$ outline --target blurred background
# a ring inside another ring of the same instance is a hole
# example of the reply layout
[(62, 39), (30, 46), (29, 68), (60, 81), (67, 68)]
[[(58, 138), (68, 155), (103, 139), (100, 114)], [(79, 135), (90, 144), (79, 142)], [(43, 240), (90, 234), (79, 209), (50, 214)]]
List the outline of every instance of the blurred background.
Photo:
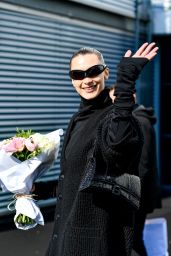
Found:
[[(69, 119), (79, 106), (79, 99), (72, 86), (68, 74), (70, 58), (74, 51), (83, 46), (94, 47), (103, 53), (107, 65), (110, 69), (110, 77), (106, 84), (111, 87), (115, 82), (117, 64), (127, 49), (134, 50), (144, 42), (155, 41), (159, 47), (159, 54), (152, 63), (145, 68), (137, 83), (137, 96), (139, 103), (153, 107), (157, 118), (157, 124), (155, 125), (157, 145), (157, 162), (164, 204), (160, 212), (155, 212), (153, 216), (165, 216), (170, 224), (171, 204), (169, 200), (171, 193), (171, 109), (170, 105), (171, 87), (171, 0), (67, 0), (28, 0), (11, 0), (7, 1), (0, 1), (0, 141), (15, 134), (17, 127), (45, 133), (60, 128), (66, 129)], [(12, 201), (12, 194), (0, 192), (0, 248), (2, 256), (21, 255), (43, 255), (51, 233), (55, 203), (56, 199), (43, 200), (38, 203), (44, 214), (46, 223), (45, 227), (39, 227), (27, 232), (23, 236), (23, 231), (16, 230), (12, 221), (14, 213), (8, 211), (7, 206)], [(60, 170), (58, 158), (53, 167), (39, 180), (44, 181), (57, 180)], [(30, 247), (34, 244), (31, 251), (27, 249), (28, 241)]]

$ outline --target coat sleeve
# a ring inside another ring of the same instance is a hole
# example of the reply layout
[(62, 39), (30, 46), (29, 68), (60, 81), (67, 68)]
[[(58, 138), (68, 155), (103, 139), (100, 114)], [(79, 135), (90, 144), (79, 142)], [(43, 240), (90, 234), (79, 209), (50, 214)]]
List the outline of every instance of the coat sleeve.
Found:
[(140, 177), (142, 178), (142, 181), (147, 177), (151, 175), (151, 171), (156, 168), (155, 153), (156, 153), (155, 142), (155, 133), (154, 129), (152, 125), (148, 119), (144, 117), (139, 116), (141, 117), (136, 116), (136, 117), (139, 121), (141, 125), (142, 132), (144, 135), (144, 141), (142, 151), (141, 160), (139, 166)]
[(123, 172), (134, 173), (138, 173), (137, 168), (139, 160), (141, 153), (143, 138), (139, 122), (133, 117), (132, 112), (134, 104), (135, 82), (144, 66), (149, 60), (145, 58), (126, 58), (124, 57), (118, 66), (117, 74), (117, 78), (114, 95), (116, 96), (113, 108), (108, 114), (101, 124), (99, 128), (99, 145), (102, 151), (102, 154), (109, 168), (112, 166), (116, 174), (125, 173)]
[(134, 116), (138, 119), (141, 124), (142, 131), (144, 135), (144, 141), (142, 149), (142, 152), (139, 165), (139, 175), (141, 179), (141, 208), (144, 212), (148, 213), (152, 212), (155, 208), (161, 208), (161, 191), (160, 180), (158, 174), (156, 154), (156, 136), (155, 132), (154, 127), (149, 120), (149, 119), (144, 116), (139, 116), (136, 112)]

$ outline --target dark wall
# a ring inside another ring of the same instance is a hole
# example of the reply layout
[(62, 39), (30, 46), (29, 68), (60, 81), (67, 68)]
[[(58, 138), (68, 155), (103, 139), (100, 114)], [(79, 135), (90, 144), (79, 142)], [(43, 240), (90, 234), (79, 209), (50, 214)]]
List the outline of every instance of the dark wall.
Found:
[(171, 195), (171, 46), (170, 48), (171, 42), (171, 36), (160, 36), (155, 39), (159, 45), (160, 49), (160, 100), (159, 98), (160, 106), (160, 158), (161, 180), (163, 187), (168, 186), (167, 188), (170, 192)]

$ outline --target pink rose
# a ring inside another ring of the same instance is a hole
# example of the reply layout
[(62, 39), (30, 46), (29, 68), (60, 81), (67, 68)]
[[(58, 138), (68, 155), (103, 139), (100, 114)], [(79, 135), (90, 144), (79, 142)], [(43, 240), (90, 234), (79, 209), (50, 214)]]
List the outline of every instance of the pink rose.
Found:
[(33, 144), (35, 143), (30, 140), (32, 139), (26, 139), (25, 141), (25, 145), (27, 149), (31, 152), (32, 152), (36, 149), (37, 145), (35, 144)]
[(25, 147), (24, 142), (24, 138), (16, 137), (14, 137), (9, 144), (4, 145), (3, 148), (6, 152), (10, 152), (12, 153), (16, 152), (20, 152), (23, 151), (24, 147)]

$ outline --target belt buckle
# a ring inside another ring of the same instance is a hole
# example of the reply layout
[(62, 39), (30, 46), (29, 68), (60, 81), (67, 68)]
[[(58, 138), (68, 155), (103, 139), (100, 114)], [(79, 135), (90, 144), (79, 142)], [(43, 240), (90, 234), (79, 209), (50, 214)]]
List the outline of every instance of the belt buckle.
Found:
[(121, 194), (120, 187), (117, 185), (113, 185), (112, 189), (112, 193), (116, 195), (120, 195)]

